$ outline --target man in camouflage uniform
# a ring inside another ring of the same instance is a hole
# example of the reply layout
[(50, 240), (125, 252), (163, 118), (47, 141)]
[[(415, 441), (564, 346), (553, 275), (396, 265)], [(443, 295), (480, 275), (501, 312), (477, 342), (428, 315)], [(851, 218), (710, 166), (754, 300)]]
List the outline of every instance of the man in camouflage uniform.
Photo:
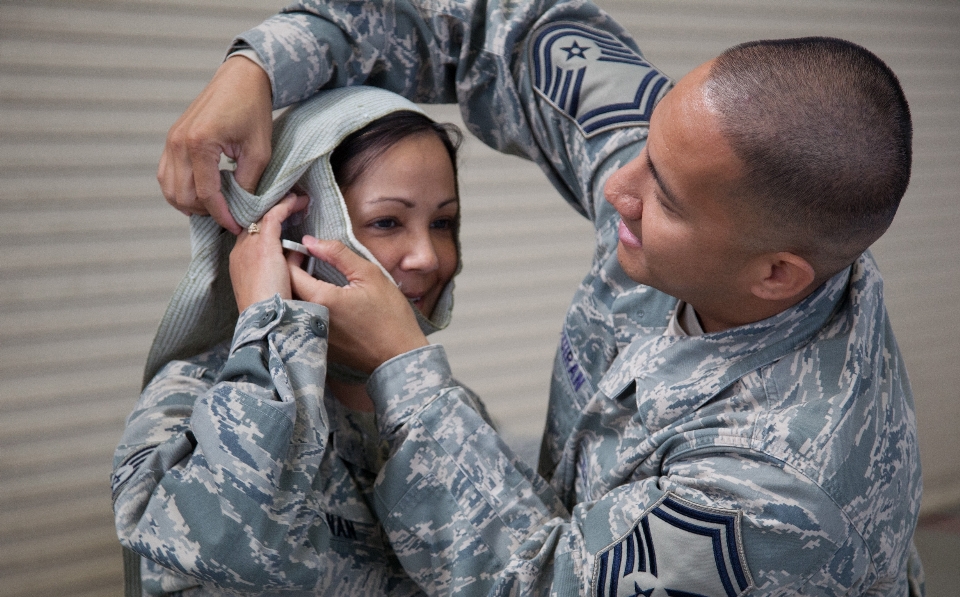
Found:
[[(300, 3), (238, 38), (238, 49), (251, 48), (267, 74), (259, 79), (245, 58), (232, 58), (172, 131), (159, 176), (167, 199), (186, 210), (216, 210), (217, 200), (183, 140), (205, 129), (214, 143), (254, 138), (208, 106), (235, 96), (234, 84), (261, 91), (248, 96), (262, 115), (265, 87), (278, 108), (324, 87), (365, 83), (386, 87), (422, 102), (458, 101), (470, 130), (494, 148), (535, 160), (570, 204), (596, 224), (598, 251), (566, 317), (556, 362), (538, 477), (528, 475), (451, 377), (441, 346), (427, 346), (411, 322), (350, 322), (345, 303), (364, 298), (332, 287), (323, 303), (355, 333), (376, 338), (354, 364), (376, 369), (368, 385), (389, 455), (376, 480), (375, 510), (404, 569), (428, 594), (659, 595), (897, 595), (922, 593), (922, 571), (911, 542), (922, 492), (913, 405), (904, 366), (885, 311), (878, 268), (865, 248), (887, 227), (909, 178), (910, 120), (897, 82), (881, 63), (840, 42), (812, 41), (785, 47), (785, 54), (808, 53), (804, 67), (788, 58), (782, 74), (738, 97), (741, 68), (780, 51), (775, 43), (706, 63), (672, 87), (619, 26), (587, 2), (471, 2), (398, 0), (381, 3)], [(809, 188), (810, 206), (781, 206), (762, 169), (748, 169), (751, 148), (737, 141), (766, 135), (774, 148), (800, 138), (821, 167), (838, 165), (866, 188), (896, 169), (885, 206), (836, 207), (836, 175), (818, 171), (783, 171), (779, 181)], [(835, 57), (852, 54), (886, 81), (873, 124), (900, 110), (892, 136), (857, 137), (859, 118), (869, 114), (832, 99), (858, 95), (845, 83), (862, 69), (836, 67)], [(323, 243), (312, 248), (357, 280), (372, 280), (375, 273)], [(747, 111), (769, 90), (776, 117)], [(743, 106), (748, 125), (738, 122), (732, 106)]]

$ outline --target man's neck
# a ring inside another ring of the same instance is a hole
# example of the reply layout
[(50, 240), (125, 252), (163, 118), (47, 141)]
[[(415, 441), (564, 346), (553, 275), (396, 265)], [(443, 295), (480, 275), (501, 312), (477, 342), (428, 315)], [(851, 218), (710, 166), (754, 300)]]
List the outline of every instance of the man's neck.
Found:
[(789, 299), (778, 301), (767, 301), (754, 297), (743, 300), (737, 305), (723, 305), (717, 309), (702, 309), (695, 304), (691, 303), (705, 333), (714, 333), (754, 323), (774, 316), (791, 308), (809, 296), (820, 285), (811, 285), (807, 290)]

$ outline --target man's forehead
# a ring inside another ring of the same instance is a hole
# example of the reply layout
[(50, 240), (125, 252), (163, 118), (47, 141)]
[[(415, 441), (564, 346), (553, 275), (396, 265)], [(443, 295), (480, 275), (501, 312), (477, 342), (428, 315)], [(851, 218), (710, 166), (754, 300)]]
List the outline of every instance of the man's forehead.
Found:
[(739, 187), (744, 166), (721, 132), (719, 118), (705, 97), (703, 82), (708, 62), (686, 76), (666, 95), (653, 112), (645, 151), (651, 172), (665, 195), (678, 206), (689, 207), (694, 204), (715, 203), (728, 203), (725, 199)]

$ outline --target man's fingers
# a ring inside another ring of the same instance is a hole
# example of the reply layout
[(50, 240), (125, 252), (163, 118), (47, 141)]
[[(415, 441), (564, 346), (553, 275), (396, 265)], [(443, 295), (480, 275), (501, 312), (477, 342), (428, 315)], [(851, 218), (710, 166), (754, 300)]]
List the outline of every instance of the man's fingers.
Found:
[(190, 186), (193, 186), (197, 204), (194, 208), (195, 213), (208, 213), (222, 226), (234, 234), (239, 234), (241, 228), (228, 209), (226, 201), (221, 191), (221, 178), (219, 169), (221, 152), (221, 145), (214, 134), (200, 127), (189, 136), (185, 145), (185, 166), (180, 183), (179, 192), (183, 193), (183, 197), (189, 197)]
[(173, 182), (172, 169), (168, 168), (168, 160), (166, 149), (161, 155), (157, 173), (157, 180), (160, 186), (162, 194), (167, 202), (178, 209), (181, 208), (176, 205), (173, 190)]
[[(271, 129), (253, 136), (242, 149), (242, 155), (236, 156), (237, 166), (234, 173), (235, 180), (242, 188), (251, 193), (255, 193), (258, 182), (271, 157)], [(272, 130), (272, 121), (270, 123)]]
[(219, 168), (221, 152), (237, 160), (237, 181), (243, 188), (252, 191), (269, 160), (272, 123), (271, 114), (272, 102), (269, 78), (257, 64), (245, 58), (231, 57), (222, 64), (212, 80), (170, 129), (157, 173), (157, 177), (166, 200), (179, 210), (197, 214), (210, 214), (223, 226), (235, 234), (242, 230), (227, 208), (221, 189)]
[(180, 209), (187, 209), (191, 214), (204, 215), (209, 215), (203, 204), (198, 201), (197, 192), (194, 178), (193, 161), (185, 145), (180, 144), (172, 147), (176, 150), (168, 153), (168, 168), (172, 168), (172, 197), (167, 198), (170, 203)]
[(235, 235), (240, 234), (243, 229), (236, 221), (229, 209), (226, 201), (222, 194), (218, 191), (215, 195), (210, 198), (204, 203), (206, 210), (221, 226)]
[(176, 192), (177, 188), (176, 174), (177, 166), (177, 157), (183, 149), (178, 142), (178, 132), (185, 115), (181, 115), (169, 130), (166, 139), (165, 145), (158, 168), (157, 177), (163, 195), (168, 203), (181, 211), (185, 209), (183, 205), (179, 203)]

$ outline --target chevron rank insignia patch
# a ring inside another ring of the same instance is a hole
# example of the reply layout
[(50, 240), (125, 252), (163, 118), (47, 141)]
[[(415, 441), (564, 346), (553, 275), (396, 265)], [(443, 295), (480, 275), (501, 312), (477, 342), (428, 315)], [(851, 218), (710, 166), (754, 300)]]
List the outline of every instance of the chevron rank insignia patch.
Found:
[(737, 597), (753, 586), (753, 582), (746, 564), (741, 537), (741, 515), (739, 511), (709, 508), (694, 504), (667, 493), (659, 503), (644, 514), (630, 532), (597, 554), (593, 584), (593, 596), (601, 597)]
[(637, 52), (609, 33), (573, 23), (558, 23), (546, 26), (535, 34), (532, 49), (532, 63), (535, 89), (542, 97), (573, 119), (588, 137), (609, 129), (648, 123), (655, 105), (671, 86), (671, 81), (652, 66)]
[(142, 464), (153, 454), (157, 447), (156, 445), (149, 445), (140, 449), (127, 457), (120, 467), (113, 473), (111, 482), (112, 490), (112, 498), (115, 500), (121, 489), (136, 473)]

